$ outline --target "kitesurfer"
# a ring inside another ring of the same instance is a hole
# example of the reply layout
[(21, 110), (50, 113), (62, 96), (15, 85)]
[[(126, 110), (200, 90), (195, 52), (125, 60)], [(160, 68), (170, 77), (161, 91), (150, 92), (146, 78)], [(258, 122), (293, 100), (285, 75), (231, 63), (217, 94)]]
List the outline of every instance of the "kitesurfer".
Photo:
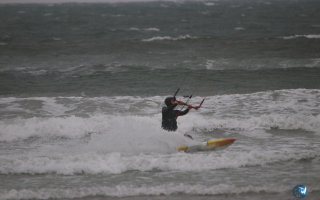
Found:
[[(164, 102), (165, 102), (165, 105), (167, 105), (162, 108), (162, 127), (164, 130), (171, 131), (176, 131), (178, 127), (177, 124), (177, 117), (185, 115), (189, 112), (190, 109), (198, 109), (202, 106), (201, 105), (197, 106), (193, 106), (181, 101), (176, 100), (176, 98), (174, 97), (167, 97)], [(187, 107), (187, 109), (183, 110), (178, 110), (174, 108), (178, 105), (188, 106)]]

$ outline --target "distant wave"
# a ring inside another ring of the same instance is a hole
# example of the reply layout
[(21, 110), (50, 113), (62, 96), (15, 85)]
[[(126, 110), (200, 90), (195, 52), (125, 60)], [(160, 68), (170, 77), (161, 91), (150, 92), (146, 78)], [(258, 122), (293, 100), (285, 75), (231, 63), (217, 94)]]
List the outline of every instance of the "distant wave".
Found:
[(135, 27), (132, 27), (128, 29), (131, 31), (139, 31), (154, 32), (159, 32), (160, 30), (161, 29), (153, 27), (147, 28), (143, 28), (143, 29)]
[(287, 40), (299, 38), (315, 39), (320, 39), (320, 34), (311, 34), (307, 35), (297, 35), (287, 36), (281, 37), (286, 40)]
[[(123, 184), (112, 187), (104, 186), (97, 186), (72, 188), (58, 189), (60, 188), (44, 189), (33, 189), (11, 190), (6, 190), (0, 194), (0, 198), (4, 200), (15, 199), (72, 199), (89, 197), (94, 196), (117, 197), (124, 197), (141, 196), (152, 195), (150, 196), (183, 194), (188, 195), (216, 195), (225, 194), (230, 195), (234, 194), (255, 193), (275, 193), (286, 192), (292, 189), (292, 187), (285, 185), (279, 185), (275, 183), (262, 186), (256, 186), (245, 184), (243, 187), (225, 183), (212, 186), (197, 184), (186, 184), (182, 183), (178, 184), (174, 183), (169, 183), (167, 184), (151, 186), (153, 185), (132, 186)], [(314, 191), (319, 188), (313, 188)]]
[(165, 40), (170, 40), (175, 41), (180, 40), (193, 39), (197, 39), (197, 37), (193, 37), (189, 35), (182, 35), (177, 37), (165, 36), (158, 36), (146, 39), (141, 40), (144, 42), (160, 41)]
[(256, 58), (248, 59), (242, 59), (242, 60), (230, 58), (219, 58), (217, 59), (209, 59), (203, 64), (202, 65), (208, 70), (220, 70), (218, 71), (229, 70), (237, 69), (246, 70), (250, 70), (273, 69), (281, 69), (304, 68), (319, 68), (320, 66), (320, 59), (318, 58), (300, 59), (291, 59), (281, 58), (265, 59), (261, 58), (257, 59)]

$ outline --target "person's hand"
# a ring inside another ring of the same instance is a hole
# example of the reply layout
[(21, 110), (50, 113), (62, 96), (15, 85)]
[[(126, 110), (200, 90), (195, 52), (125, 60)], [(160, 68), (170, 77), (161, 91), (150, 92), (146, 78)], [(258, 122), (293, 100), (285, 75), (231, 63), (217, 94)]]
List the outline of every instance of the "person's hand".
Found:
[(200, 107), (201, 106), (197, 106), (193, 107), (194, 109), (198, 110)]
[(202, 106), (196, 106), (195, 109), (197, 110)]

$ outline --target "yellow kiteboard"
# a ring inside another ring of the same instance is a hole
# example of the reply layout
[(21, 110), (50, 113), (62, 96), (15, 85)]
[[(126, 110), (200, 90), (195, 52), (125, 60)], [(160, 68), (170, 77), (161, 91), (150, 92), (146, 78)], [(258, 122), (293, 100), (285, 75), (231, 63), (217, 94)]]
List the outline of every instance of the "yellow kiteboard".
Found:
[(200, 144), (196, 145), (190, 145), (192, 146), (184, 145), (180, 146), (176, 149), (179, 151), (187, 152), (187, 153), (203, 151), (209, 151), (221, 149), (225, 148), (234, 143), (235, 139), (231, 138), (223, 138), (221, 139), (211, 139)]

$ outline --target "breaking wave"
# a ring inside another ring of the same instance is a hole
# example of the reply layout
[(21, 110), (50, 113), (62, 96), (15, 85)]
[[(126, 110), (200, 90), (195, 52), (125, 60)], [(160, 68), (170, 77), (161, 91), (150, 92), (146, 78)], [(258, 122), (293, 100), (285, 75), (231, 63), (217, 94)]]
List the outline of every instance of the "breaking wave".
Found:
[[(44, 189), (32, 190), (28, 189), (18, 190), (13, 190), (5, 191), (0, 197), (5, 200), (10, 199), (55, 199), (66, 198), (70, 199), (96, 196), (113, 197), (128, 197), (144, 195), (150, 195), (154, 196), (161, 195), (172, 195), (176, 194), (195, 195), (217, 195), (226, 194), (231, 195), (235, 194), (256, 193), (277, 193), (286, 192), (292, 189), (286, 185), (279, 186), (279, 185), (272, 184), (261, 186), (257, 186), (249, 185), (240, 187), (230, 184), (220, 184), (212, 186), (203, 185), (197, 184), (192, 185), (188, 184), (184, 184), (169, 184), (153, 186), (149, 186), (145, 185), (141, 186), (134, 186), (120, 185), (112, 187), (93, 187), (62, 189)], [(312, 189), (317, 191), (317, 188)]]

